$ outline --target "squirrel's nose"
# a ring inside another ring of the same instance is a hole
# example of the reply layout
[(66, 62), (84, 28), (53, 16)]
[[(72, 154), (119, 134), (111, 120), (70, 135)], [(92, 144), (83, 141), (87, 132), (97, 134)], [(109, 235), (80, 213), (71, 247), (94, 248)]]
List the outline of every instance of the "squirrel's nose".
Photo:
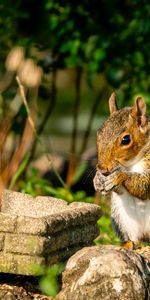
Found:
[(108, 169), (103, 167), (102, 161), (100, 160), (98, 160), (97, 167), (98, 170), (105, 176), (109, 175), (110, 173)]

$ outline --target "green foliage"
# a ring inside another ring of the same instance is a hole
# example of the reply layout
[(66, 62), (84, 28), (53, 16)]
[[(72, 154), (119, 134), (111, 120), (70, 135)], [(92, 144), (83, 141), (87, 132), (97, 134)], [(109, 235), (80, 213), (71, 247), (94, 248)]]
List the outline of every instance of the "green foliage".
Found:
[(40, 277), (39, 282), (39, 284), (41, 289), (43, 293), (50, 296), (55, 297), (59, 291), (59, 287), (58, 278), (60, 274), (61, 274), (64, 269), (64, 268), (63, 264), (56, 264), (51, 267), (41, 266), (35, 266), (35, 268), (34, 268), (37, 275), (44, 274)]
[(21, 163), (17, 171), (12, 178), (12, 179), (10, 183), (9, 188), (12, 189), (19, 178), (24, 171), (27, 164), (30, 158), (30, 154), (27, 154), (23, 161)]
[(111, 222), (110, 211), (110, 199), (106, 197), (101, 197), (100, 204), (103, 213), (102, 217), (98, 220), (98, 225), (100, 229), (100, 239), (96, 240), (96, 244), (119, 244), (120, 242), (119, 238), (117, 236), (112, 228)]
[(149, 53), (150, 43), (149, 39), (150, 29), (150, 4), (148, 0), (142, 1), (124, 1), (114, 0), (102, 2), (97, 0), (90, 2), (87, 0), (77, 1), (75, 6), (68, 0), (63, 1), (59, 0), (30, 1), (19, 0), (12, 4), (11, 0), (8, 0), (3, 3), (0, 13), (1, 52), (7, 51), (14, 43), (24, 45), (29, 49), (34, 45), (40, 48), (49, 50), (51, 54), (51, 64), (59, 67), (79, 66), (87, 70), (90, 81), (96, 72), (103, 72), (107, 81), (113, 88), (121, 88), (125, 91), (127, 96), (133, 93), (143, 92), (148, 94), (150, 81), (149, 71), (150, 65)]
[(96, 244), (120, 244), (120, 240), (119, 239), (115, 233), (112, 228), (110, 214), (108, 215), (103, 215), (100, 220), (99, 218), (98, 224), (100, 229), (100, 239), (96, 240)]
[(27, 176), (26, 178), (19, 182), (19, 186), (22, 192), (30, 194), (33, 196), (37, 196), (39, 194), (44, 195), (46, 195), (52, 192), (50, 191), (53, 191), (53, 188), (50, 187), (50, 185), (49, 181), (44, 179), (40, 178), (38, 171), (36, 169), (32, 169), (30, 176)]
[[(93, 202), (93, 197), (87, 197), (85, 191), (77, 191), (73, 193), (66, 188), (64, 187), (60, 187), (54, 188), (51, 184), (49, 180), (41, 178), (37, 169), (32, 169), (30, 175), (26, 175), (26, 178), (25, 178), (19, 182), (19, 187), (21, 191), (22, 192), (30, 194), (33, 196), (41, 195), (45, 195), (52, 196), (54, 197), (63, 199), (69, 202), (77, 201), (81, 201), (89, 203)], [(22, 165), (24, 166), (25, 162), (21, 165), (21, 166), (18, 171), (13, 180), (14, 182), (15, 180), (17, 175), (20, 175), (20, 169), (22, 169)]]

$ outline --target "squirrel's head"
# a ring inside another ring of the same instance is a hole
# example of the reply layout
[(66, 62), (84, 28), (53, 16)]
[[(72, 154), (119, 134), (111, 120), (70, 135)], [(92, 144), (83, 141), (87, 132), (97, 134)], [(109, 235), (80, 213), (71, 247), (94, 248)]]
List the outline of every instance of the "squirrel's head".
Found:
[(98, 156), (98, 161), (97, 168), (106, 175), (117, 168), (117, 166), (121, 165), (125, 167), (128, 166), (132, 166), (133, 162), (136, 158), (140, 157), (140, 153), (144, 147), (147, 143), (149, 138), (149, 126), (146, 108), (146, 104), (142, 97), (138, 97), (135, 102), (133, 107), (127, 107), (122, 109), (118, 109), (116, 98), (115, 94), (113, 93), (110, 98), (109, 101), (110, 116), (104, 123), (102, 127), (98, 130), (97, 134)]

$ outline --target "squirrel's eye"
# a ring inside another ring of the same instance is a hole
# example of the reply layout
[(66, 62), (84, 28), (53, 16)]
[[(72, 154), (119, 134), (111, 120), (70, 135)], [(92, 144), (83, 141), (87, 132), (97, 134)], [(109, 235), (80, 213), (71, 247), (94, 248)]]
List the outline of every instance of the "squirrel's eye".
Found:
[(126, 135), (122, 138), (121, 145), (129, 145), (131, 141), (131, 139), (130, 135)]

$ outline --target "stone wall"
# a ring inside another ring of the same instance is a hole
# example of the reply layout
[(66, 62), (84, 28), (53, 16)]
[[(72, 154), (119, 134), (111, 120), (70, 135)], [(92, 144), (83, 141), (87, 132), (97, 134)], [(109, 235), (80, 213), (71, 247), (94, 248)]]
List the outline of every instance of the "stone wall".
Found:
[(2, 201), (2, 208), (0, 214), (0, 272), (28, 275), (34, 275), (34, 265), (39, 265), (44, 264), (51, 265), (65, 260), (68, 258), (78, 250), (85, 246), (92, 244), (94, 239), (98, 236), (99, 232), (97, 224), (97, 221), (101, 215), (101, 209), (95, 204), (75, 203), (69, 204), (63, 200), (50, 197), (39, 197), (33, 198), (32, 196), (16, 192), (9, 191), (5, 190), (3, 194)]

